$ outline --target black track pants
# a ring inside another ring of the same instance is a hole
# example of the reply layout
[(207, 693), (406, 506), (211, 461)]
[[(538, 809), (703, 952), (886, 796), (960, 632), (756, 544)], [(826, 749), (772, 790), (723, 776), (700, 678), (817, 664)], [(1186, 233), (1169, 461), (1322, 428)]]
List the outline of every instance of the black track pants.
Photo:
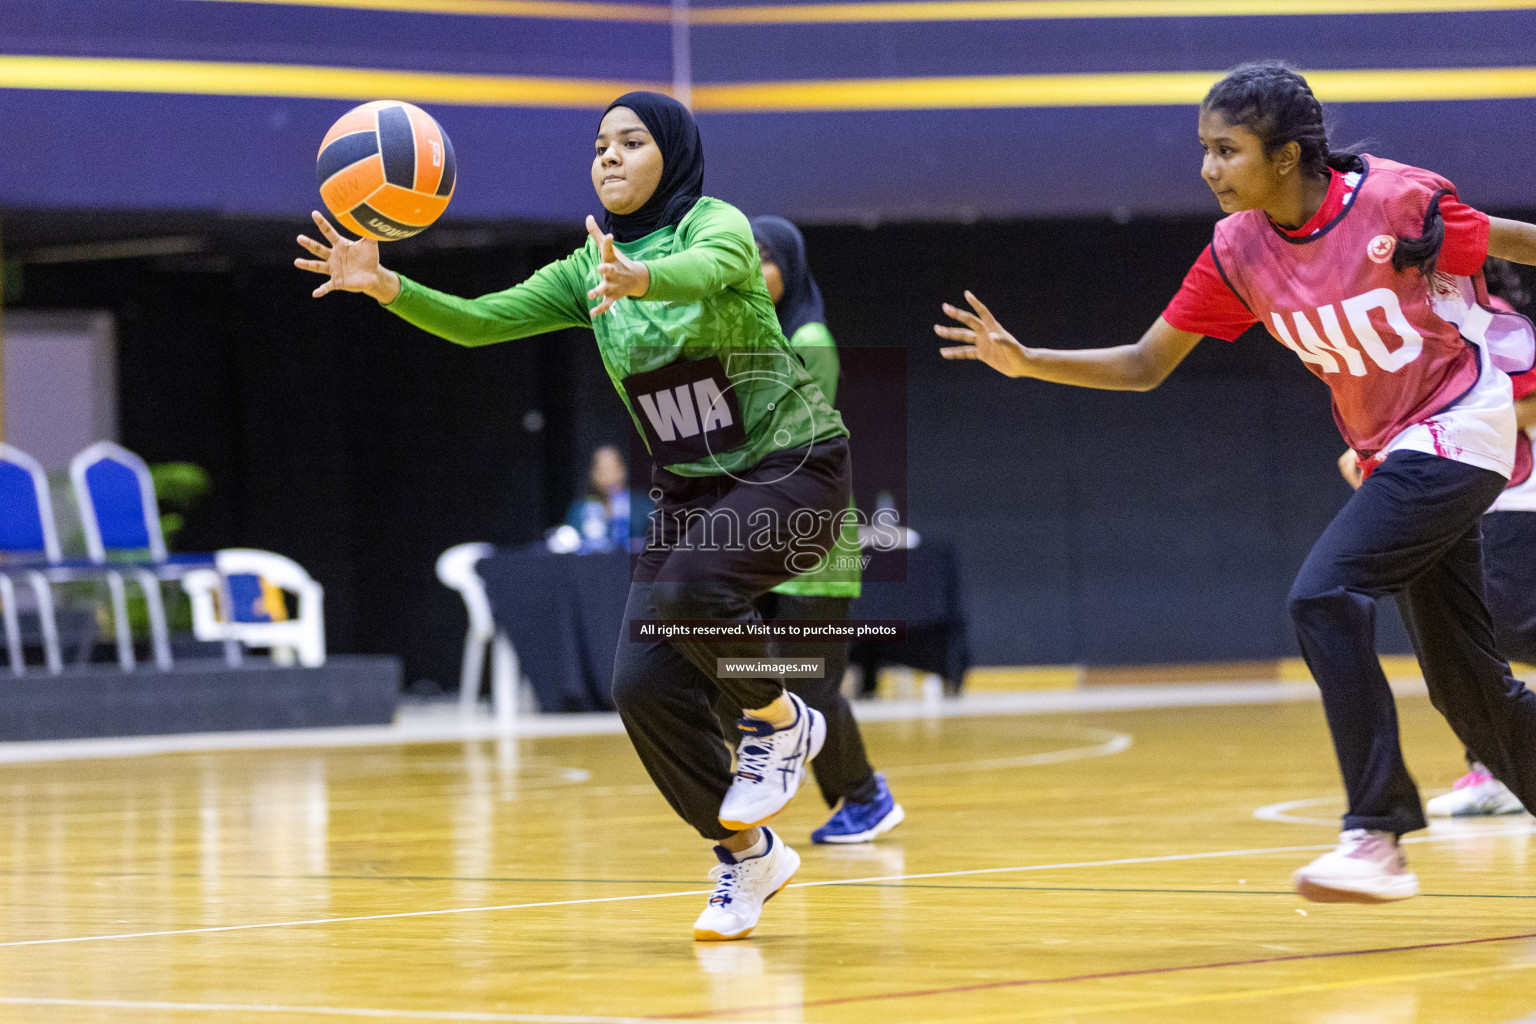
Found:
[(1498, 474), (1422, 452), (1393, 452), (1352, 497), (1313, 546), (1292, 588), (1289, 603), (1303, 655), (1319, 685), (1349, 803), (1343, 826), (1402, 833), (1425, 827), (1419, 793), (1402, 759), (1394, 701), (1374, 647), (1374, 598), (1396, 594), (1433, 702), (1475, 757), (1530, 806), (1536, 806), (1536, 696), (1513, 677), (1497, 646), (1484, 597), (1480, 519), (1506, 483)]
[(733, 833), (718, 822), (718, 808), (731, 781), (730, 757), (712, 706), (722, 693), (741, 708), (761, 708), (779, 697), (783, 687), (775, 680), (721, 678), (715, 667), (717, 657), (763, 658), (775, 654), (767, 641), (748, 638), (704, 641), (630, 641), (629, 620), (713, 620), (763, 621), (754, 603), (764, 593), (795, 574), (798, 560), (831, 549), (851, 490), (851, 462), (846, 438), (838, 438), (774, 454), (739, 476), (684, 478), (660, 469), (653, 477), (661, 495), (648, 527), (647, 547), (637, 562), (614, 666), (613, 695), (624, 725), (651, 778), (677, 813), (703, 836), (716, 841)]

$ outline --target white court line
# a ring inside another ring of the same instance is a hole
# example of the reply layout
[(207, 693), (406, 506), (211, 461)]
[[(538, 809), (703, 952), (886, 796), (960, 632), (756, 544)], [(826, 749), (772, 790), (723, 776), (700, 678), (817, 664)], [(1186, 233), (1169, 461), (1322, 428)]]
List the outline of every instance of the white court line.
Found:
[(203, 752), (304, 748), (335, 748), (480, 741), (510, 738), (588, 736), (619, 734), (624, 731), (617, 714), (527, 715), (510, 731), (502, 730), (492, 719), (446, 717), (404, 721), (389, 725), (179, 734), (175, 735), (108, 737), (71, 740), (16, 741), (0, 743), (0, 762), (10, 764)]
[[(870, 883), (888, 881), (1066, 869), (1171, 862), (1335, 849), (1336, 843), (1248, 849), (1079, 862), (908, 874), (890, 876), (794, 883), (791, 888)], [(1536, 826), (1523, 826), (1517, 828), (1425, 836), (1401, 839), (1401, 843), (1421, 843), (1444, 842), (1501, 836), (1536, 834)]]
[[(1090, 746), (1069, 748), (1004, 758), (991, 758), (928, 764), (900, 765), (881, 769), (884, 776), (907, 779), (926, 776), (1003, 770), (1110, 756), (1128, 750), (1133, 744), (1133, 737), (1129, 734), (1089, 727), (1061, 726), (1016, 732), (1034, 738), (1103, 738), (1102, 742)], [(653, 793), (655, 787), (648, 783), (625, 786), (592, 787), (579, 791), (585, 795), (620, 795)], [(555, 792), (551, 787), (546, 787), (538, 794), (542, 797), (570, 798), (570, 791)]]
[[(428, 1011), (357, 1007), (293, 1006), (270, 1004), (243, 1004), (53, 998), (0, 997), (0, 1005), (159, 1010), (169, 1011), (304, 1014), (397, 1019), (484, 1022), (511, 1022), (515, 1024), (666, 1024), (682, 1018), (501, 1013), (464, 1011)], [(688, 1017), (688, 1024), (710, 1024), (710, 1018)], [(732, 1018), (729, 1024), (765, 1024), (765, 1022), (747, 1022)]]
[[(1328, 804), (1342, 804), (1342, 793), (1330, 796), (1281, 802), (1263, 806), (1255, 810), (1253, 815), (1256, 819), (1285, 823), (1327, 826), (1333, 828), (1340, 827), (1340, 817), (1326, 818), (1315, 818), (1289, 813), (1294, 810)], [(1466, 834), (1520, 834), (1518, 829), (1513, 833), (1508, 832), (1494, 833), (1483, 829), (1476, 819), (1432, 819), (1430, 828), (1442, 828), (1458, 825), (1467, 826)], [(1403, 842), (1423, 841), (1408, 838)]]
[[(555, 714), (519, 716), (510, 730), (502, 730), (491, 718), (460, 719), (456, 714), (406, 713), (393, 725), (10, 742), (0, 743), (0, 764), (10, 764), (232, 750), (345, 747), (479, 741), (509, 738), (570, 737), (622, 734), (623, 726), (616, 714)], [(967, 694), (938, 701), (854, 701), (855, 718), (867, 722), (1129, 710), (1155, 708), (1260, 704), (1318, 700), (1318, 689), (1311, 683), (1273, 681), (1101, 687), (1075, 690)], [(1393, 682), (1393, 691), (1400, 695), (1424, 692), (1421, 680)]]
[[(685, 896), (705, 895), (713, 890), (701, 889), (621, 896), (445, 909), (370, 915), (139, 932), (0, 942), (0, 948), (71, 943), (333, 924), (366, 921), (646, 900)], [(860, 877), (790, 884), (789, 888), (802, 888), (865, 884), (908, 880), (1160, 863), (1331, 850), (1337, 844), (1330, 843), (1262, 848), (1256, 848), (1086, 861)], [(1536, 833), (1536, 826), (1523, 826), (1518, 828), (1425, 836), (1405, 839), (1405, 843), (1452, 842), (1500, 836)]]
[(1325, 797), (1288, 801), (1263, 806), (1253, 811), (1253, 816), (1258, 819), (1276, 822), (1327, 826), (1336, 828), (1340, 826), (1340, 817), (1326, 819), (1307, 817), (1290, 814), (1292, 810), (1340, 802), (1339, 794)]
[(635, 895), (472, 907), (341, 917), (140, 932), (3, 942), (0, 947), (27, 946), (72, 943), (114, 939), (125, 939), (305, 926), (471, 913), (654, 899), (690, 895), (708, 895), (713, 889), (700, 889)]
[(1000, 770), (1111, 756), (1129, 749), (1133, 744), (1133, 737), (1129, 734), (1102, 729), (1069, 726), (1060, 728), (1024, 732), (1033, 738), (1062, 738), (1073, 738), (1060, 734), (1074, 732), (1081, 738), (1101, 740), (1093, 746), (1069, 748), (1011, 757), (980, 759), (954, 762), (890, 767), (881, 771), (887, 777), (910, 777)]

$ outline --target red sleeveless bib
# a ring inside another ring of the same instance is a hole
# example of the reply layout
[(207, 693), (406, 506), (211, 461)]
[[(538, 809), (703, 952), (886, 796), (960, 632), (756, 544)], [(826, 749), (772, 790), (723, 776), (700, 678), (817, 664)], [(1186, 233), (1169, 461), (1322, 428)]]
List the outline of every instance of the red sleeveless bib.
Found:
[(1437, 191), (1455, 195), (1454, 184), (1430, 171), (1367, 156), (1349, 207), (1313, 235), (1297, 239), (1280, 233), (1261, 210), (1244, 211), (1221, 220), (1215, 230), (1211, 252), (1226, 281), (1272, 335), (1294, 351), (1331, 390), (1335, 420), (1348, 444), (1368, 459), (1404, 430), (1455, 404), (1479, 382), (1481, 361), (1473, 343), (1486, 347), (1494, 365), (1511, 373), (1530, 369), (1536, 358), (1536, 337), (1523, 317), (1491, 310), (1481, 274), (1468, 279), (1438, 274), (1430, 281), (1416, 270), (1396, 272), (1391, 259), (1399, 238), (1420, 236), (1426, 211)]

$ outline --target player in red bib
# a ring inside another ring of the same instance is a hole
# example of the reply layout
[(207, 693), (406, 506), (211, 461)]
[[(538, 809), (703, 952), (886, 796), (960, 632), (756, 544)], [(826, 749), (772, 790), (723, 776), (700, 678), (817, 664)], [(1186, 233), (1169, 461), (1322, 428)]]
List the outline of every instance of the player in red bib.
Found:
[(1330, 153), (1320, 105), (1303, 78), (1278, 61), (1240, 66), (1214, 85), (1200, 107), (1201, 172), (1226, 214), (1176, 297), (1138, 343), (1109, 348), (1058, 350), (1025, 348), (968, 292), (971, 310), (943, 307), (962, 326), (936, 326), (938, 335), (961, 344), (941, 350), (946, 359), (977, 359), (1008, 375), (1104, 389), (1148, 390), (1161, 383), (1205, 335), (1231, 341), (1257, 322), (1298, 355), (1332, 391), (1335, 419), (1348, 444), (1373, 471), (1316, 542), (1294, 582), (1288, 602), (1303, 655), (1320, 688), (1349, 803), (1338, 848), (1295, 872), (1297, 892), (1317, 901), (1377, 902), (1407, 898), (1419, 890), (1397, 840), (1426, 824), (1419, 795), (1401, 757), (1394, 700), (1374, 648), (1374, 599), (1397, 594), (1433, 701), (1478, 760), (1529, 806), (1536, 806), (1536, 696), (1513, 677), (1497, 647), (1484, 602), (1479, 519), (1498, 496), (1514, 469), (1516, 427), (1509, 373), (1530, 370), (1536, 345), (1528, 320), (1489, 308), (1480, 268), (1487, 255), (1536, 265), (1536, 225), (1488, 217), (1461, 202), (1452, 183), (1432, 172), (1373, 157)]

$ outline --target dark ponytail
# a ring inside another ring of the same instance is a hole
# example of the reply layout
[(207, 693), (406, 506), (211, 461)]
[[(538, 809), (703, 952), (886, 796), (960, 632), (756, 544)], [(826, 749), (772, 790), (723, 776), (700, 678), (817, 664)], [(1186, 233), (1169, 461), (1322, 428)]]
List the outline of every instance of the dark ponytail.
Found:
[(1415, 238), (1399, 237), (1391, 258), (1395, 269), (1400, 272), (1416, 267), (1426, 279), (1434, 274), (1439, 253), (1444, 237), (1444, 223), (1440, 210), (1440, 201), (1450, 190), (1438, 190), (1432, 196), (1424, 216), (1421, 235)]
[[(1201, 110), (1221, 113), (1231, 124), (1242, 126), (1260, 139), (1268, 156), (1294, 140), (1300, 147), (1300, 165), (1308, 172), (1325, 176), (1331, 168), (1345, 173), (1365, 171), (1364, 162), (1352, 147), (1338, 153), (1330, 150), (1322, 108), (1305, 79), (1281, 61), (1260, 61), (1237, 66), (1212, 87), (1202, 103)], [(1417, 238), (1398, 238), (1392, 257), (1393, 267), (1400, 272), (1417, 268), (1424, 277), (1432, 276), (1445, 232), (1439, 206), (1443, 191), (1433, 195), (1424, 217), (1422, 232)]]

